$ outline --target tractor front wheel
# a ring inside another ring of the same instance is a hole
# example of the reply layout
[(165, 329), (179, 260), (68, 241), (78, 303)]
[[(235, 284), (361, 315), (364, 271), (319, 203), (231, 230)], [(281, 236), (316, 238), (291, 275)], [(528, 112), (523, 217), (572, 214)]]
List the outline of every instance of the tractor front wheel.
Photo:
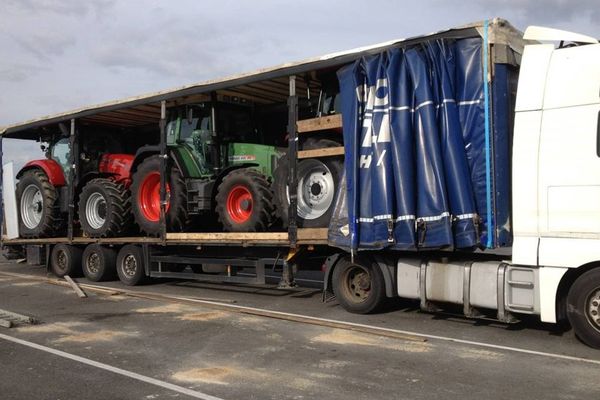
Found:
[(33, 169), (25, 172), (19, 180), (16, 191), (19, 207), (19, 231), (22, 237), (48, 237), (59, 232), (64, 227), (64, 222), (61, 217), (58, 202), (58, 191), (50, 182), (47, 176), (43, 171), (37, 169)]
[(216, 211), (225, 231), (236, 232), (253, 232), (264, 231), (271, 225), (274, 213), (273, 196), (266, 177), (253, 168), (241, 168), (233, 171), (226, 175), (219, 187), (216, 199)]
[(111, 179), (102, 178), (98, 178), (90, 181), (85, 185), (81, 193), (79, 203), (79, 216), (82, 230), (91, 237), (115, 237), (120, 235), (126, 231), (131, 225), (131, 205), (129, 192), (122, 184), (118, 183)]
[[(133, 182), (131, 187), (132, 197), (132, 208), (135, 221), (142, 231), (151, 235), (158, 235), (160, 231), (160, 156), (151, 156), (142, 162), (133, 176)], [(168, 166), (167, 172), (170, 179), (167, 182), (166, 230), (175, 232), (185, 230), (189, 224), (189, 216), (187, 208), (187, 188), (183, 177), (177, 166)]]

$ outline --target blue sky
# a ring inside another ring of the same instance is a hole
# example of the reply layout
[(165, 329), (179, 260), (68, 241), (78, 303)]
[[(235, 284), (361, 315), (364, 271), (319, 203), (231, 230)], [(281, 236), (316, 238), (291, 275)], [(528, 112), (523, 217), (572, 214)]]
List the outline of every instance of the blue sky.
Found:
[(544, 25), (600, 37), (599, 19), (600, 13), (597, 1), (538, 0), (472, 1), (442, 0), (422, 0), (417, 2), (374, 0), (283, 1), (179, 0), (2, 0), (0, 10), (0, 126), (87, 105), (169, 88), (341, 50), (404, 37), (414, 36), (496, 16), (504, 17), (522, 31), (529, 25)]

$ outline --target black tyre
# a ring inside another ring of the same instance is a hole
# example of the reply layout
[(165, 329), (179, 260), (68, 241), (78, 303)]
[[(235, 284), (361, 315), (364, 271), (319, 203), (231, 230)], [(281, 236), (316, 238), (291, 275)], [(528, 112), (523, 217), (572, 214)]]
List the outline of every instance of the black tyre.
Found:
[(236, 232), (252, 232), (265, 231), (271, 225), (274, 215), (273, 195), (266, 177), (253, 168), (241, 168), (233, 171), (226, 175), (218, 188), (216, 199), (216, 211), (225, 231)]
[(118, 253), (116, 265), (118, 276), (121, 282), (129, 286), (133, 286), (145, 283), (148, 279), (145, 272), (142, 247), (134, 245), (127, 245), (122, 247)]
[(354, 264), (349, 258), (345, 258), (336, 263), (333, 273), (332, 280), (333, 290), (340, 305), (346, 310), (353, 313), (364, 314), (371, 313), (377, 310), (383, 303), (385, 299), (385, 286), (384, 279), (378, 265), (374, 262), (367, 259), (358, 258)]
[(116, 265), (117, 251), (111, 248), (97, 244), (90, 244), (84, 249), (82, 257), (82, 268), (84, 276), (89, 280), (95, 282), (111, 280), (117, 279)]
[(79, 218), (81, 225), (83, 231), (91, 237), (116, 237), (124, 234), (131, 227), (132, 219), (130, 194), (123, 184), (117, 183), (113, 179), (101, 178), (97, 178), (90, 181), (84, 186), (80, 195), (79, 206)]
[(82, 250), (75, 246), (64, 244), (59, 244), (54, 246), (51, 252), (50, 263), (50, 270), (58, 277), (63, 277), (68, 274), (71, 277), (78, 277), (82, 276)]
[[(339, 157), (328, 157), (320, 159), (303, 159), (298, 164), (298, 204), (297, 211), (299, 227), (328, 227), (335, 205), (335, 195), (338, 190), (343, 169), (343, 160)], [(288, 182), (289, 161), (287, 155), (279, 159), (278, 165), (274, 173), (273, 188), (277, 217), (281, 220), (284, 227), (288, 226), (289, 203)], [(318, 139), (308, 138), (301, 149), (306, 150), (341, 146), (338, 142), (328, 139)]]
[(600, 348), (600, 268), (595, 268), (583, 274), (575, 280), (569, 291), (567, 298), (567, 317), (577, 337), (584, 343), (593, 348)]
[[(151, 235), (158, 235), (160, 231), (160, 161), (159, 156), (151, 156), (142, 162), (133, 176), (133, 180), (131, 188), (132, 209), (135, 221), (142, 231)], [(189, 225), (190, 221), (187, 208), (187, 188), (183, 177), (177, 166), (169, 165), (168, 170), (169, 179), (167, 183), (168, 192), (167, 196), (168, 206), (166, 212), (166, 225), (167, 231), (174, 232), (184, 231)]]
[(24, 172), (17, 185), (16, 192), (18, 204), (19, 220), (19, 232), (22, 237), (50, 237), (55, 235), (61, 233), (64, 228), (64, 221), (61, 215), (58, 202), (59, 196), (58, 191), (50, 182), (46, 174), (37, 168)]

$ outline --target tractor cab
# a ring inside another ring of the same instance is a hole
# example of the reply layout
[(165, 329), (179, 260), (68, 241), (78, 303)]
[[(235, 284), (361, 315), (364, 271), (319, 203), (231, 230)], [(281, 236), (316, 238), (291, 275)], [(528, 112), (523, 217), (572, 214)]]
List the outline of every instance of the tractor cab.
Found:
[[(272, 156), (279, 157), (279, 152), (272, 146), (262, 144), (264, 139), (259, 130), (254, 127), (253, 108), (247, 105), (218, 102), (214, 108), (208, 103), (201, 103), (178, 108), (170, 111), (170, 120), (167, 125), (167, 145), (176, 151), (187, 168), (190, 176), (205, 178), (213, 177), (221, 171), (233, 165), (246, 164), (255, 164), (261, 172), (269, 176), (272, 174)], [(216, 124), (212, 123), (216, 118)]]
[(69, 138), (63, 137), (56, 140), (50, 140), (48, 145), (43, 144), (41, 145), (43, 152), (45, 149), (46, 158), (54, 161), (59, 164), (66, 181), (67, 180), (71, 170), (70, 165), (70, 147)]

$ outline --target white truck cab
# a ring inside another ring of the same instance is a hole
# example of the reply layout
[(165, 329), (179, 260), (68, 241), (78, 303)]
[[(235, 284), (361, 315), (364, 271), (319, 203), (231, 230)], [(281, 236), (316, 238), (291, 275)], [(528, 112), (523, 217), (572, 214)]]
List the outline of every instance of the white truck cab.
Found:
[(521, 61), (515, 110), (512, 162), (512, 181), (513, 239), (512, 258), (503, 262), (472, 259), (456, 261), (400, 258), (397, 263), (397, 290), (400, 297), (420, 299), (422, 310), (435, 310), (435, 303), (463, 304), (465, 316), (480, 317), (479, 310), (497, 310), (497, 319), (507, 322), (515, 321), (515, 314), (536, 314), (545, 322), (555, 323), (567, 316), (579, 339), (593, 347), (600, 349), (600, 43), (594, 38), (569, 32), (539, 27), (529, 27), (523, 37), (531, 43), (525, 46)]

